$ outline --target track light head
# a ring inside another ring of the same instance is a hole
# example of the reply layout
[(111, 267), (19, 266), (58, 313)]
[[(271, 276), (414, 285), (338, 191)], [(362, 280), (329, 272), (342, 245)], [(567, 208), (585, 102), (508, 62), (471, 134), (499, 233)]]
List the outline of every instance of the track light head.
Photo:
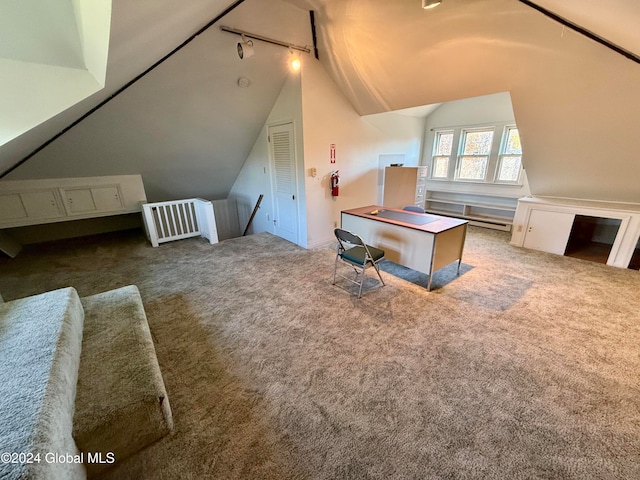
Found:
[(422, 0), (422, 8), (425, 9), (431, 9), (441, 4), (443, 0)]
[(237, 52), (240, 59), (249, 58), (254, 55), (254, 48), (252, 40), (247, 40), (244, 35), (241, 35), (241, 42), (237, 42)]

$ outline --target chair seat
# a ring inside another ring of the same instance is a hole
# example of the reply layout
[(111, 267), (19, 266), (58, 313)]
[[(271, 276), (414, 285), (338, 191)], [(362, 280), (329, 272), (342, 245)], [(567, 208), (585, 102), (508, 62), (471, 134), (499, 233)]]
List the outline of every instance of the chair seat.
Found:
[[(345, 251), (340, 255), (343, 259), (360, 265), (364, 265), (366, 254), (366, 249), (362, 246), (356, 246)], [(384, 257), (384, 251), (380, 249), (367, 245), (373, 261), (376, 262)]]

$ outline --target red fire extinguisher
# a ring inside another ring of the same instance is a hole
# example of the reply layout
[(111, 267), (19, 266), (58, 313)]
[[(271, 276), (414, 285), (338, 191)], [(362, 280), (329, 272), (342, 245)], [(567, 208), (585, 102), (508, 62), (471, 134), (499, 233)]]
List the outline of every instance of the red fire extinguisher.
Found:
[(330, 183), (331, 189), (331, 196), (336, 198), (339, 194), (339, 186), (340, 180), (338, 172), (338, 170), (331, 172), (331, 179)]

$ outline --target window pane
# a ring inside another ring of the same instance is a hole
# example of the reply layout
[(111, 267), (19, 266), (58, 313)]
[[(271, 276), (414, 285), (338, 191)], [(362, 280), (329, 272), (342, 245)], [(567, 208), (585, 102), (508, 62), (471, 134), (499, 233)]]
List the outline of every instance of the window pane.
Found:
[(460, 163), (458, 175), (458, 178), (464, 180), (484, 180), (485, 176), (488, 157), (484, 156), (462, 156), (460, 159)]
[(453, 132), (449, 132), (447, 133), (438, 133), (436, 143), (436, 147), (434, 155), (439, 155), (450, 156), (452, 150)]
[(521, 145), (520, 140), (519, 133), (517, 128), (510, 128), (508, 131), (506, 145), (505, 143), (505, 148), (503, 153), (510, 154), (521, 155), (522, 153)]
[(519, 178), (521, 162), (521, 156), (503, 156), (501, 161), (497, 180), (501, 182), (517, 182)]
[(489, 155), (491, 150), (493, 135), (493, 130), (488, 131), (478, 131), (468, 132), (465, 134), (465, 138), (463, 151), (463, 155)]
[(433, 178), (447, 178), (448, 175), (449, 157), (434, 157)]

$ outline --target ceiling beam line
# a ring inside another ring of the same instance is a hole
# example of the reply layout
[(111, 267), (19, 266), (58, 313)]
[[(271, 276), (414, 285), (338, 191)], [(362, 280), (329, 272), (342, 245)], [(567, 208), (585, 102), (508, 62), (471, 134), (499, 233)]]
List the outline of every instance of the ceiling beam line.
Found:
[(133, 85), (153, 70), (186, 46), (236, 8), (246, 0), (237, 0), (226, 9), (171, 51), (124, 85), (93, 107), (88, 111), (27, 155), (14, 165), (0, 175), (0, 179), (4, 177), (16, 169), (68, 131), (80, 123), (99, 109)]
[(600, 44), (633, 61), (640, 64), (640, 56), (637, 55), (619, 46), (580, 26), (544, 8), (529, 0), (517, 0), (520, 2), (534, 9), (548, 17), (577, 32)]
[(313, 10), (309, 10), (310, 18), (310, 23), (312, 35), (313, 47), (314, 55), (317, 61), (319, 58), (319, 54), (317, 46), (317, 38), (316, 31), (315, 18), (315, 14)]

